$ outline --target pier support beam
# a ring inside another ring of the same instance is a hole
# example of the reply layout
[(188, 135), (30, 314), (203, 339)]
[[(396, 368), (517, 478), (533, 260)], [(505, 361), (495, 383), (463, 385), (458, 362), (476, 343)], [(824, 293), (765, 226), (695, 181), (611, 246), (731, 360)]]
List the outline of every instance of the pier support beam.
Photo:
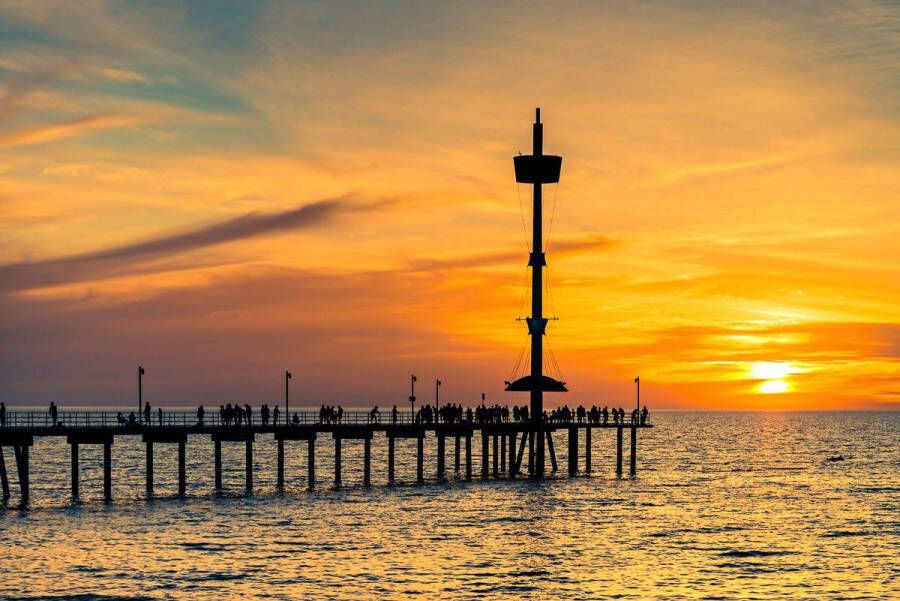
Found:
[(2, 446), (0, 446), (0, 485), (2, 485), (2, 503), (5, 507), (10, 497), (10, 489), (8, 476), (5, 459)]
[(545, 434), (547, 444), (547, 448), (549, 452), (551, 463), (551, 467), (552, 473), (556, 473), (558, 471), (558, 467), (552, 435), (553, 434), (549, 430)]
[(247, 493), (251, 493), (253, 488), (253, 438), (248, 438), (245, 443), (245, 488)]
[(149, 498), (153, 495), (154, 476), (153, 455), (153, 443), (150, 439), (145, 442), (146, 448), (146, 471), (145, 475), (146, 487), (146, 493)]
[(617, 450), (616, 471), (616, 475), (620, 477), (622, 476), (623, 452), (623, 429), (621, 425), (616, 427), (617, 433)]
[(392, 486), (395, 482), (395, 438), (388, 434), (388, 484)]
[(637, 437), (637, 428), (635, 425), (631, 425), (630, 458), (630, 475), (635, 477), (636, 473), (636, 459)]
[(339, 438), (335, 438), (334, 455), (334, 487), (341, 487), (341, 462), (342, 440)]
[(437, 470), (436, 476), (439, 481), (443, 481), (445, 478), (445, 437), (443, 433), (437, 433)]
[(72, 501), (77, 503), (79, 495), (79, 447), (78, 443), (71, 443), (71, 481)]
[(364, 438), (364, 486), (369, 487), (371, 484), (371, 438)]
[(214, 443), (214, 486), (216, 491), (222, 491), (222, 463), (221, 440), (215, 440)]
[(29, 458), (29, 445), (16, 445), (14, 449), (20, 486), (20, 508), (27, 508), (30, 498), (30, 481)]
[(104, 494), (104, 500), (107, 504), (112, 501), (112, 481), (111, 468), (112, 464), (111, 455), (111, 443), (106, 442), (103, 446), (103, 452), (104, 458), (103, 462), (104, 474), (103, 482)]
[(489, 459), (488, 440), (488, 436), (482, 429), (481, 440), (481, 476), (483, 479), (487, 479), (489, 475), (489, 465), (488, 467)]
[(533, 476), (535, 473), (535, 438), (536, 432), (530, 431), (528, 434), (529, 456), (529, 463), (528, 470), (529, 476)]
[(508, 437), (508, 451), (509, 455), (508, 460), (508, 474), (510, 478), (514, 478), (516, 475), (516, 445), (518, 436), (516, 432), (511, 432)]
[(422, 484), (424, 481), (424, 433), (421, 433), (417, 439), (417, 483)]
[(455, 474), (459, 474), (461, 466), (461, 443), (460, 436), (456, 434), (455, 438), (454, 459), (454, 470)]
[(501, 473), (506, 473), (507, 469), (507, 437), (506, 433), (501, 435), (500, 454), (500, 469)]
[(515, 470), (517, 474), (521, 471), (521, 467), (524, 456), (525, 448), (529, 440), (529, 432), (523, 432), (521, 441), (516, 461), (516, 468)]
[(472, 481), (472, 433), (467, 433), (465, 441), (465, 481)]
[(277, 439), (277, 467), (276, 471), (277, 489), (279, 492), (284, 490), (284, 482), (285, 478), (284, 469), (284, 464), (285, 460), (284, 439)]
[(541, 424), (538, 430), (536, 444), (537, 445), (536, 452), (535, 476), (539, 478), (543, 478), (545, 473), (545, 451), (544, 447), (545, 443), (545, 439), (548, 433), (544, 432), (543, 424)]
[(308, 489), (313, 490), (315, 486), (316, 475), (315, 472), (315, 437), (311, 437), (308, 441)]
[(578, 429), (575, 425), (568, 428), (568, 470), (569, 476), (575, 476), (578, 470)]
[(499, 435), (495, 434), (492, 436), (493, 440), (493, 446), (492, 450), (493, 454), (492, 463), (492, 467), (493, 477), (497, 478), (499, 475), (499, 443), (498, 436)]
[(182, 498), (186, 497), (186, 440), (180, 440), (178, 443), (178, 496)]
[(592, 443), (592, 429), (589, 425), (585, 430), (585, 473), (590, 475), (592, 468), (592, 453), (591, 449)]

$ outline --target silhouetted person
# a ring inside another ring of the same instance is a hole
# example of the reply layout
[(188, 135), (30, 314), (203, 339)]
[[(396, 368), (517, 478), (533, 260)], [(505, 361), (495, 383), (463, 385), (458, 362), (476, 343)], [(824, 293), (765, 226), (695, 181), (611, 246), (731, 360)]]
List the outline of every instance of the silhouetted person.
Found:
[(121, 412), (117, 412), (117, 423), (120, 427), (124, 427), (126, 425), (127, 421), (124, 417)]
[(299, 423), (299, 417), (297, 413), (295, 412), (293, 415), (292, 421), (293, 425), (298, 425)]
[(158, 410), (158, 418), (159, 426), (162, 427), (163, 425), (163, 411), (161, 407), (159, 407)]
[(131, 411), (129, 415), (128, 422), (128, 427), (132, 427), (136, 426), (136, 417), (135, 412)]
[(276, 406), (273, 411), (273, 425), (277, 426), (278, 424), (279, 419), (280, 411), (278, 406)]
[(647, 421), (649, 411), (648, 410), (647, 406), (645, 405), (642, 410), (641, 412), (641, 416), (640, 421), (641, 425), (645, 425)]
[(392, 409), (391, 416), (392, 424), (396, 424), (398, 421), (398, 417), (399, 413), (397, 408), (395, 404)]
[(0, 402), (0, 427), (1, 427), (6, 425), (7, 411), (5, 403)]
[(378, 423), (380, 414), (379, 410), (377, 406), (374, 406), (372, 410), (370, 412), (370, 422)]
[(252, 410), (249, 404), (245, 404), (245, 413), (246, 423), (248, 427), (252, 426)]
[(151, 407), (148, 401), (145, 403), (144, 412), (144, 423), (149, 426), (150, 425), (151, 417)]
[(197, 416), (198, 424), (199, 426), (203, 426), (204, 422), (205, 412), (204, 406), (200, 405), (197, 410)]
[(49, 412), (51, 419), (52, 425), (57, 425), (58, 410), (55, 402), (51, 401), (49, 408)]

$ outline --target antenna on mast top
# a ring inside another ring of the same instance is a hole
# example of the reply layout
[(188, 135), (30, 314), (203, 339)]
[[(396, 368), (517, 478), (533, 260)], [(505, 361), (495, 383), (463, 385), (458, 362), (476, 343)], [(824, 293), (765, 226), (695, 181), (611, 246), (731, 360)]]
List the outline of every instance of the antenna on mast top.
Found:
[(538, 106), (536, 109), (536, 119), (535, 123), (540, 123), (540, 109)]

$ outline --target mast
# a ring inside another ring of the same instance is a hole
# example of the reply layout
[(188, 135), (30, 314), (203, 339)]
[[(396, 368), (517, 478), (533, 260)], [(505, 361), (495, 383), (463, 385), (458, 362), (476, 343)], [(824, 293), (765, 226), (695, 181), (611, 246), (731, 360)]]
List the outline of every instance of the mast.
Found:
[(567, 390), (564, 383), (543, 374), (543, 339), (548, 321), (543, 315), (543, 268), (547, 265), (542, 242), (542, 188), (543, 184), (558, 183), (560, 174), (562, 157), (543, 154), (543, 125), (540, 120), (540, 108), (537, 107), (533, 127), (533, 154), (514, 157), (514, 162), (517, 182), (533, 184), (533, 205), (532, 248), (527, 265), (532, 268), (531, 315), (526, 320), (531, 341), (531, 374), (507, 385), (506, 391), (530, 391), (530, 417), (537, 440), (535, 462), (535, 475), (542, 476), (544, 469), (543, 392), (563, 392)]

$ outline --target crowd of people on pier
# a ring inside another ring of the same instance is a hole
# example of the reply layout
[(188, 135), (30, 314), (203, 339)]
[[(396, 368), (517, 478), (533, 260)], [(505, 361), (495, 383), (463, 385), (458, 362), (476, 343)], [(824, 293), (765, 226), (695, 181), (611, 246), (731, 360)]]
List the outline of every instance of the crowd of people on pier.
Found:
[[(483, 402), (479, 406), (464, 408), (462, 404), (449, 403), (439, 406), (424, 404), (413, 413), (412, 420), (414, 424), (484, 424), (521, 423), (529, 421), (529, 406), (511, 406), (496, 404), (488, 405)], [(544, 412), (544, 422), (554, 424), (628, 425), (647, 425), (649, 412), (646, 406), (631, 411), (630, 421), (626, 419), (626, 411), (622, 408), (599, 407), (593, 404), (588, 410), (582, 404), (573, 410), (566, 405)], [(248, 404), (228, 403), (219, 407), (217, 424), (227, 426), (280, 425), (281, 411), (277, 404), (271, 409), (267, 403), (260, 405), (258, 421), (254, 423), (254, 409)], [(133, 410), (126, 418), (121, 411), (117, 413), (117, 424), (123, 427), (133, 427), (139, 425), (153, 425), (151, 404), (147, 401), (138, 415)], [(344, 421), (344, 410), (342, 406), (322, 405), (319, 410), (318, 424), (339, 425)], [(377, 405), (367, 412), (367, 422), (373, 424), (381, 423), (381, 412)], [(60, 425), (57, 403), (51, 402), (48, 409), (51, 424)], [(401, 412), (395, 404), (390, 412), (390, 424), (402, 423)], [(205, 426), (205, 409), (201, 404), (196, 411), (196, 425)], [(5, 403), (0, 402), (0, 427), (7, 425), (7, 409)], [(158, 406), (156, 423), (161, 427), (166, 425), (163, 409)], [(299, 425), (301, 419), (295, 411), (290, 418), (290, 424)]]

